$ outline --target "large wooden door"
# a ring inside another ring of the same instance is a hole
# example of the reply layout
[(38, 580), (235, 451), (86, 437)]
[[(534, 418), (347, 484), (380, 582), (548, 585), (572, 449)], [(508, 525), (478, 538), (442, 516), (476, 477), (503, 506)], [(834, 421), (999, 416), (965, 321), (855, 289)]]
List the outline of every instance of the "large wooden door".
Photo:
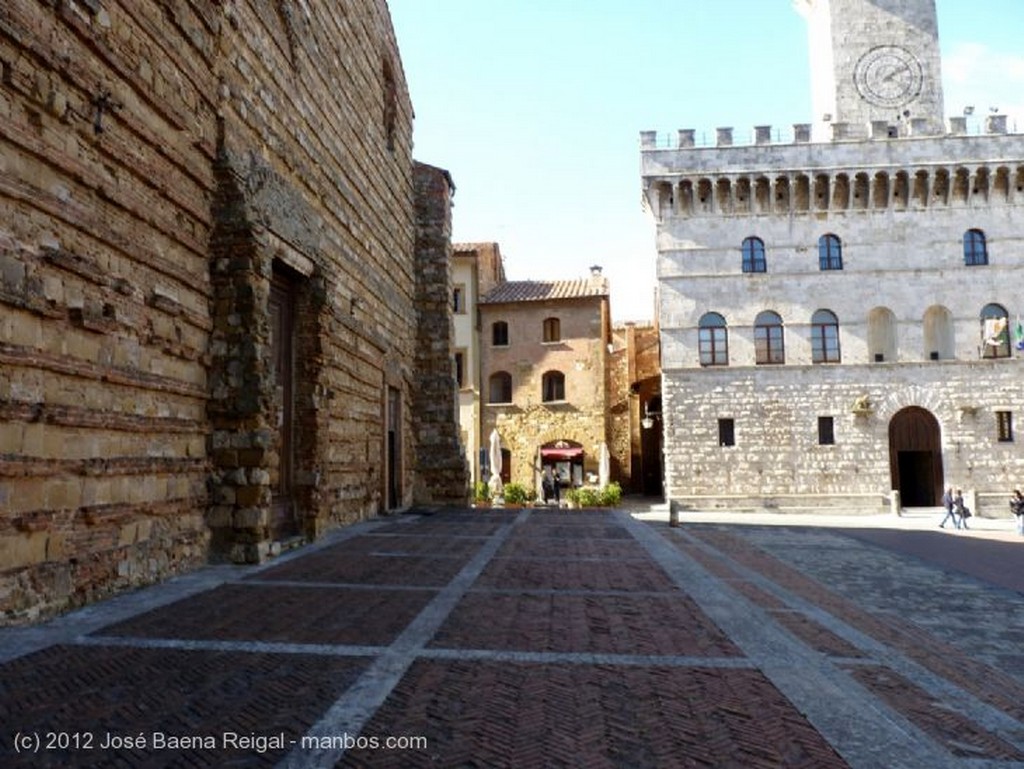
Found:
[(294, 323), (295, 286), (285, 275), (275, 272), (272, 282), (269, 304), (269, 314), (271, 337), (271, 355), (274, 372), (274, 398), (272, 419), (276, 426), (272, 456), (270, 466), (272, 499), (271, 534), (275, 540), (297, 534), (294, 488), (295, 447), (294, 442)]
[(909, 507), (920, 506), (935, 506), (940, 504), (944, 480), (941, 449), (941, 433), (939, 423), (931, 413), (921, 407), (907, 407), (898, 412), (891, 420), (889, 428), (889, 441), (892, 488), (899, 490), (902, 504)]

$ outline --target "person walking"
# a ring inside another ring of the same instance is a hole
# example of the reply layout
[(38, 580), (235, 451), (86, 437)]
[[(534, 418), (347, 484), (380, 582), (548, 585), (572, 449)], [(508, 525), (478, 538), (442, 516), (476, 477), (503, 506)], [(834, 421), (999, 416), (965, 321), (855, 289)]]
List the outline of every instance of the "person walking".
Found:
[(1024, 497), (1020, 489), (1015, 489), (1010, 501), (1010, 509), (1016, 520), (1016, 530), (1019, 535), (1024, 536)]
[(952, 487), (948, 487), (942, 497), (942, 503), (945, 508), (946, 513), (939, 525), (940, 528), (944, 528), (947, 521), (951, 519), (955, 528), (959, 529), (959, 522), (956, 514), (954, 510), (954, 496)]
[(957, 528), (968, 529), (967, 520), (972, 514), (969, 508), (965, 507), (962, 490), (957, 488), (953, 499), (954, 513), (959, 519), (959, 524)]

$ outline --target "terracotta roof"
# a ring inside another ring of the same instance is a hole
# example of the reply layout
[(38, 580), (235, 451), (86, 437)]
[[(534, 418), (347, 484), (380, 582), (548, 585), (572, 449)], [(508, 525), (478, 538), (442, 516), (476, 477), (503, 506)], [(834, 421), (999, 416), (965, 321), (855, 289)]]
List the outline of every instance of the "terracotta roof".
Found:
[(577, 279), (575, 280), (547, 281), (508, 281), (501, 283), (481, 298), (480, 303), (485, 304), (554, 300), (609, 296), (607, 280)]
[(460, 253), (470, 253), (488, 249), (497, 249), (498, 244), (493, 242), (461, 242), (452, 244), (453, 252)]

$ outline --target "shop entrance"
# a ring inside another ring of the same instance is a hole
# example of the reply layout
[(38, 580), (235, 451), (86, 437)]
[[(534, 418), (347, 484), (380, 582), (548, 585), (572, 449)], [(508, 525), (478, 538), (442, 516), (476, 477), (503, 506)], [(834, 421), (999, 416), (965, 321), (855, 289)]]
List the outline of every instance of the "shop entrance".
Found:
[(542, 445), (540, 451), (541, 469), (550, 468), (553, 474), (557, 470), (562, 489), (577, 487), (583, 485), (583, 468), (584, 452), (582, 444), (573, 441), (559, 440)]

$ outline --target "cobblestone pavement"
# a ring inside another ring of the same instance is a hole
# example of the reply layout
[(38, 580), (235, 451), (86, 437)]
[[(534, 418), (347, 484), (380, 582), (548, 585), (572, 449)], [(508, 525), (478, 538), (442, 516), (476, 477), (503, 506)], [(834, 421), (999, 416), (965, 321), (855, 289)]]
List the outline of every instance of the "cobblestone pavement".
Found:
[(389, 518), (356, 525), (260, 567), (214, 567), (78, 611), (39, 626), (0, 630), (0, 766), (49, 767), (529, 767), (942, 768), (1024, 768), (1024, 575), (1024, 543), (930, 532), (684, 521), (680, 528), (640, 520), (626, 512), (451, 511)]

